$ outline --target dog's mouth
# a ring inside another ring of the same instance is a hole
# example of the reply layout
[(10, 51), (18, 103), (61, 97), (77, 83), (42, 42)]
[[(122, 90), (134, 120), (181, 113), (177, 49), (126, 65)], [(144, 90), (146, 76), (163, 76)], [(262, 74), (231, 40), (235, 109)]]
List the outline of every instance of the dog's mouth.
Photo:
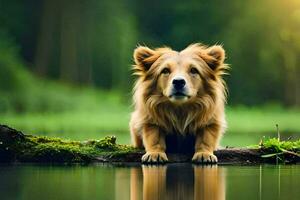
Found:
[(181, 100), (187, 99), (191, 97), (190, 96), (182, 92), (178, 91), (176, 91), (176, 92), (171, 94), (169, 97), (170, 99)]

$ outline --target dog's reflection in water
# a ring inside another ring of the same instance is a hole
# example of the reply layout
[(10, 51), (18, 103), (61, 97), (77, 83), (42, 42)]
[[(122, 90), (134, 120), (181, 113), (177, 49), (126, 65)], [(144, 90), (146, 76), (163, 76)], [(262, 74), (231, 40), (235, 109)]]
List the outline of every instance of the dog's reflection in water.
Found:
[(134, 200), (142, 199), (147, 200), (152, 200), (167, 199), (174, 200), (179, 199), (212, 200), (218, 200), (225, 199), (225, 169), (217, 166), (196, 166), (188, 165), (183, 167), (178, 167), (177, 165), (161, 166), (142, 166), (142, 173), (139, 172), (140, 168), (131, 168), (130, 199)]

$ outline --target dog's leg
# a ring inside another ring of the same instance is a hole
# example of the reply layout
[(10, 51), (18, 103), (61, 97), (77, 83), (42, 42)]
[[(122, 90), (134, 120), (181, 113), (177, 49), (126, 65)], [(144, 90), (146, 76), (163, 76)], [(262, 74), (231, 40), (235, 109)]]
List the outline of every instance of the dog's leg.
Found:
[(142, 140), (141, 136), (142, 137), (136, 129), (132, 127), (130, 127), (131, 139), (132, 145), (137, 148), (143, 148), (143, 144)]
[(217, 146), (221, 135), (221, 126), (218, 124), (212, 124), (200, 130), (196, 133), (195, 149), (195, 153), (192, 159), (193, 162), (200, 163), (217, 163), (217, 158), (213, 153)]
[(146, 125), (143, 129), (143, 141), (145, 148), (146, 152), (143, 156), (142, 158), (142, 162), (147, 163), (162, 163), (168, 161), (168, 159), (165, 152), (166, 148), (165, 139), (165, 135), (159, 132), (159, 128), (153, 125)]

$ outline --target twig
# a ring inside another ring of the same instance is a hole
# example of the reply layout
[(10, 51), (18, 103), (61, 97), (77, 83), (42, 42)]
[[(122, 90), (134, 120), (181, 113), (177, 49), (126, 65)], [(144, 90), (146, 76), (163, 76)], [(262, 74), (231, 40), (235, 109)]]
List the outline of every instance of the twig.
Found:
[(283, 149), (281, 150), (286, 153), (287, 153), (300, 157), (300, 154), (299, 154), (295, 152), (290, 151)]
[(280, 140), (280, 136), (279, 127), (277, 123), (276, 125), (277, 133), (277, 138), (279, 142)]

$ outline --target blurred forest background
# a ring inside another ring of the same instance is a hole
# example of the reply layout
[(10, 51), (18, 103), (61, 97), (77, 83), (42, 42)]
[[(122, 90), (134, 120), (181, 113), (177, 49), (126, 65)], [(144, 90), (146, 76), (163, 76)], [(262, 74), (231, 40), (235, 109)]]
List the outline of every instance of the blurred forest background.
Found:
[[(226, 77), (229, 88), (229, 96), (227, 113), (229, 124), (229, 133), (244, 133), (244, 137), (253, 138), (252, 133), (272, 133), (277, 122), (283, 131), (299, 136), (300, 126), (300, 0), (233, 0), (229, 1), (213, 0), (209, 1), (199, 0), (191, 0), (183, 2), (178, 0), (153, 1), (123, 0), (0, 0), (0, 122), (37, 134), (52, 134), (69, 138), (85, 139), (103, 134), (117, 134), (122, 142), (128, 143), (129, 139), (127, 126), (130, 112), (131, 88), (134, 79), (131, 75), (132, 53), (137, 44), (143, 44), (153, 47), (167, 45), (179, 51), (191, 43), (202, 42), (209, 45), (222, 44), (227, 52), (227, 61), (231, 66), (230, 76)], [(241, 144), (237, 135), (237, 139), (228, 138), (223, 144)]]

